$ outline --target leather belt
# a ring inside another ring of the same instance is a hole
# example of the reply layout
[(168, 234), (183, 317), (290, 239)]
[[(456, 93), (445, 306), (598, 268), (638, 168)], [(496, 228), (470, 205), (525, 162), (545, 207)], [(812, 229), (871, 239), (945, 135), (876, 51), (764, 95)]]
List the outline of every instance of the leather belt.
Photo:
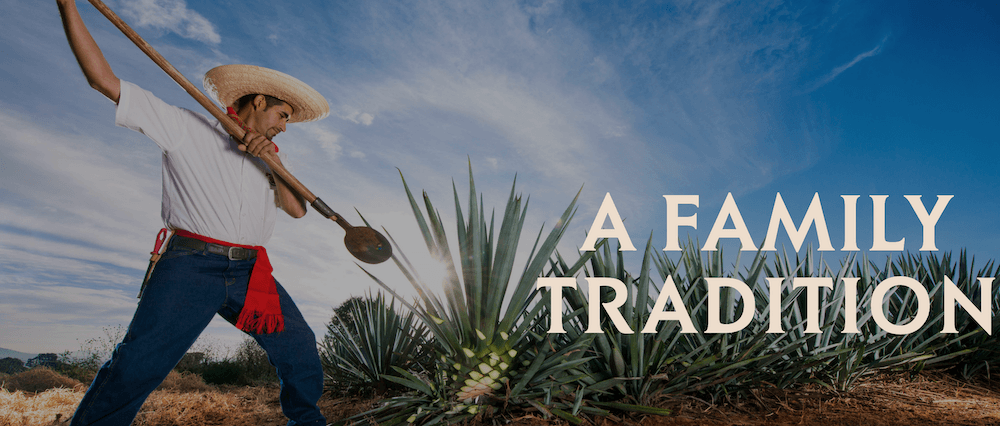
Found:
[(225, 256), (230, 260), (247, 260), (256, 258), (257, 254), (257, 250), (240, 247), (222, 245), (213, 243), (209, 243), (192, 238), (174, 235), (172, 242), (175, 246), (192, 249), (209, 253)]

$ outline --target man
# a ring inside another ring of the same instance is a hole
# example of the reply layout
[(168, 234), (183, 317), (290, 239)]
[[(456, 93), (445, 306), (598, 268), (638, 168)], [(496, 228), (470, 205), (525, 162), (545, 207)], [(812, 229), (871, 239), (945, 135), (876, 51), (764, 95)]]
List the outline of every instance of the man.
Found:
[(226, 65), (207, 72), (204, 86), (250, 130), (241, 142), (230, 137), (216, 120), (173, 106), (115, 75), (81, 19), (74, 0), (57, 0), (70, 47), (90, 85), (117, 104), (115, 123), (144, 133), (163, 150), (163, 220), (175, 233), (142, 290), (140, 300), (126, 335), (97, 375), (73, 416), (72, 425), (129, 425), (145, 400), (186, 352), (216, 313), (250, 334), (267, 353), (281, 380), (280, 402), (290, 425), (325, 425), (325, 419), (316, 405), (322, 392), (323, 376), (316, 348), (315, 337), (287, 292), (270, 276), (270, 267), (264, 247), (273, 229), (277, 206), (295, 218), (305, 215), (305, 203), (257, 157), (278, 155), (270, 139), (285, 130), (285, 123), (316, 120), (328, 115), (329, 106), (321, 95), (303, 83), (277, 71), (245, 65)]

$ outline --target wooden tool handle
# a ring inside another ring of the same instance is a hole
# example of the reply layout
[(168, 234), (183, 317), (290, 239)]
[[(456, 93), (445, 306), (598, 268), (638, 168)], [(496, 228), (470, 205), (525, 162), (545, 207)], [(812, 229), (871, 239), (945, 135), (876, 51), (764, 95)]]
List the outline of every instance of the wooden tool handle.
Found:
[[(140, 49), (223, 125), (229, 134), (242, 141), (246, 132), (241, 128), (230, 118), (209, 98), (188, 80), (109, 8), (100, 0), (89, 0), (92, 5), (106, 17)], [(336, 221), (343, 227), (342, 218), (331, 210), (278, 162), (274, 155), (268, 152), (260, 157), (288, 186), (307, 201), (323, 215)]]

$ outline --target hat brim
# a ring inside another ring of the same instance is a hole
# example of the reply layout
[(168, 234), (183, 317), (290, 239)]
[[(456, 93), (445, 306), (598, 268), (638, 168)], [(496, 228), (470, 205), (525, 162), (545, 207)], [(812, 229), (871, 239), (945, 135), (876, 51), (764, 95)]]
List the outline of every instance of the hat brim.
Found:
[(325, 98), (315, 90), (300, 80), (278, 71), (253, 65), (234, 64), (215, 67), (206, 73), (203, 84), (205, 91), (224, 107), (232, 106), (240, 98), (249, 94), (263, 94), (277, 98), (289, 104), (293, 112), (288, 122), (307, 122), (321, 119), (329, 115), (329, 105)]

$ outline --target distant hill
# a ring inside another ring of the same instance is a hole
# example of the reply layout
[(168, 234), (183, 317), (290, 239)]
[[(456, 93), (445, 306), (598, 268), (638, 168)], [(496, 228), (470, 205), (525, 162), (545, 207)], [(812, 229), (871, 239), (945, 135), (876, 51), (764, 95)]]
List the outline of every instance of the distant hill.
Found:
[(0, 348), (0, 359), (7, 358), (16, 358), (26, 362), (28, 360), (37, 356), (39, 354), (25, 353), (3, 348)]

